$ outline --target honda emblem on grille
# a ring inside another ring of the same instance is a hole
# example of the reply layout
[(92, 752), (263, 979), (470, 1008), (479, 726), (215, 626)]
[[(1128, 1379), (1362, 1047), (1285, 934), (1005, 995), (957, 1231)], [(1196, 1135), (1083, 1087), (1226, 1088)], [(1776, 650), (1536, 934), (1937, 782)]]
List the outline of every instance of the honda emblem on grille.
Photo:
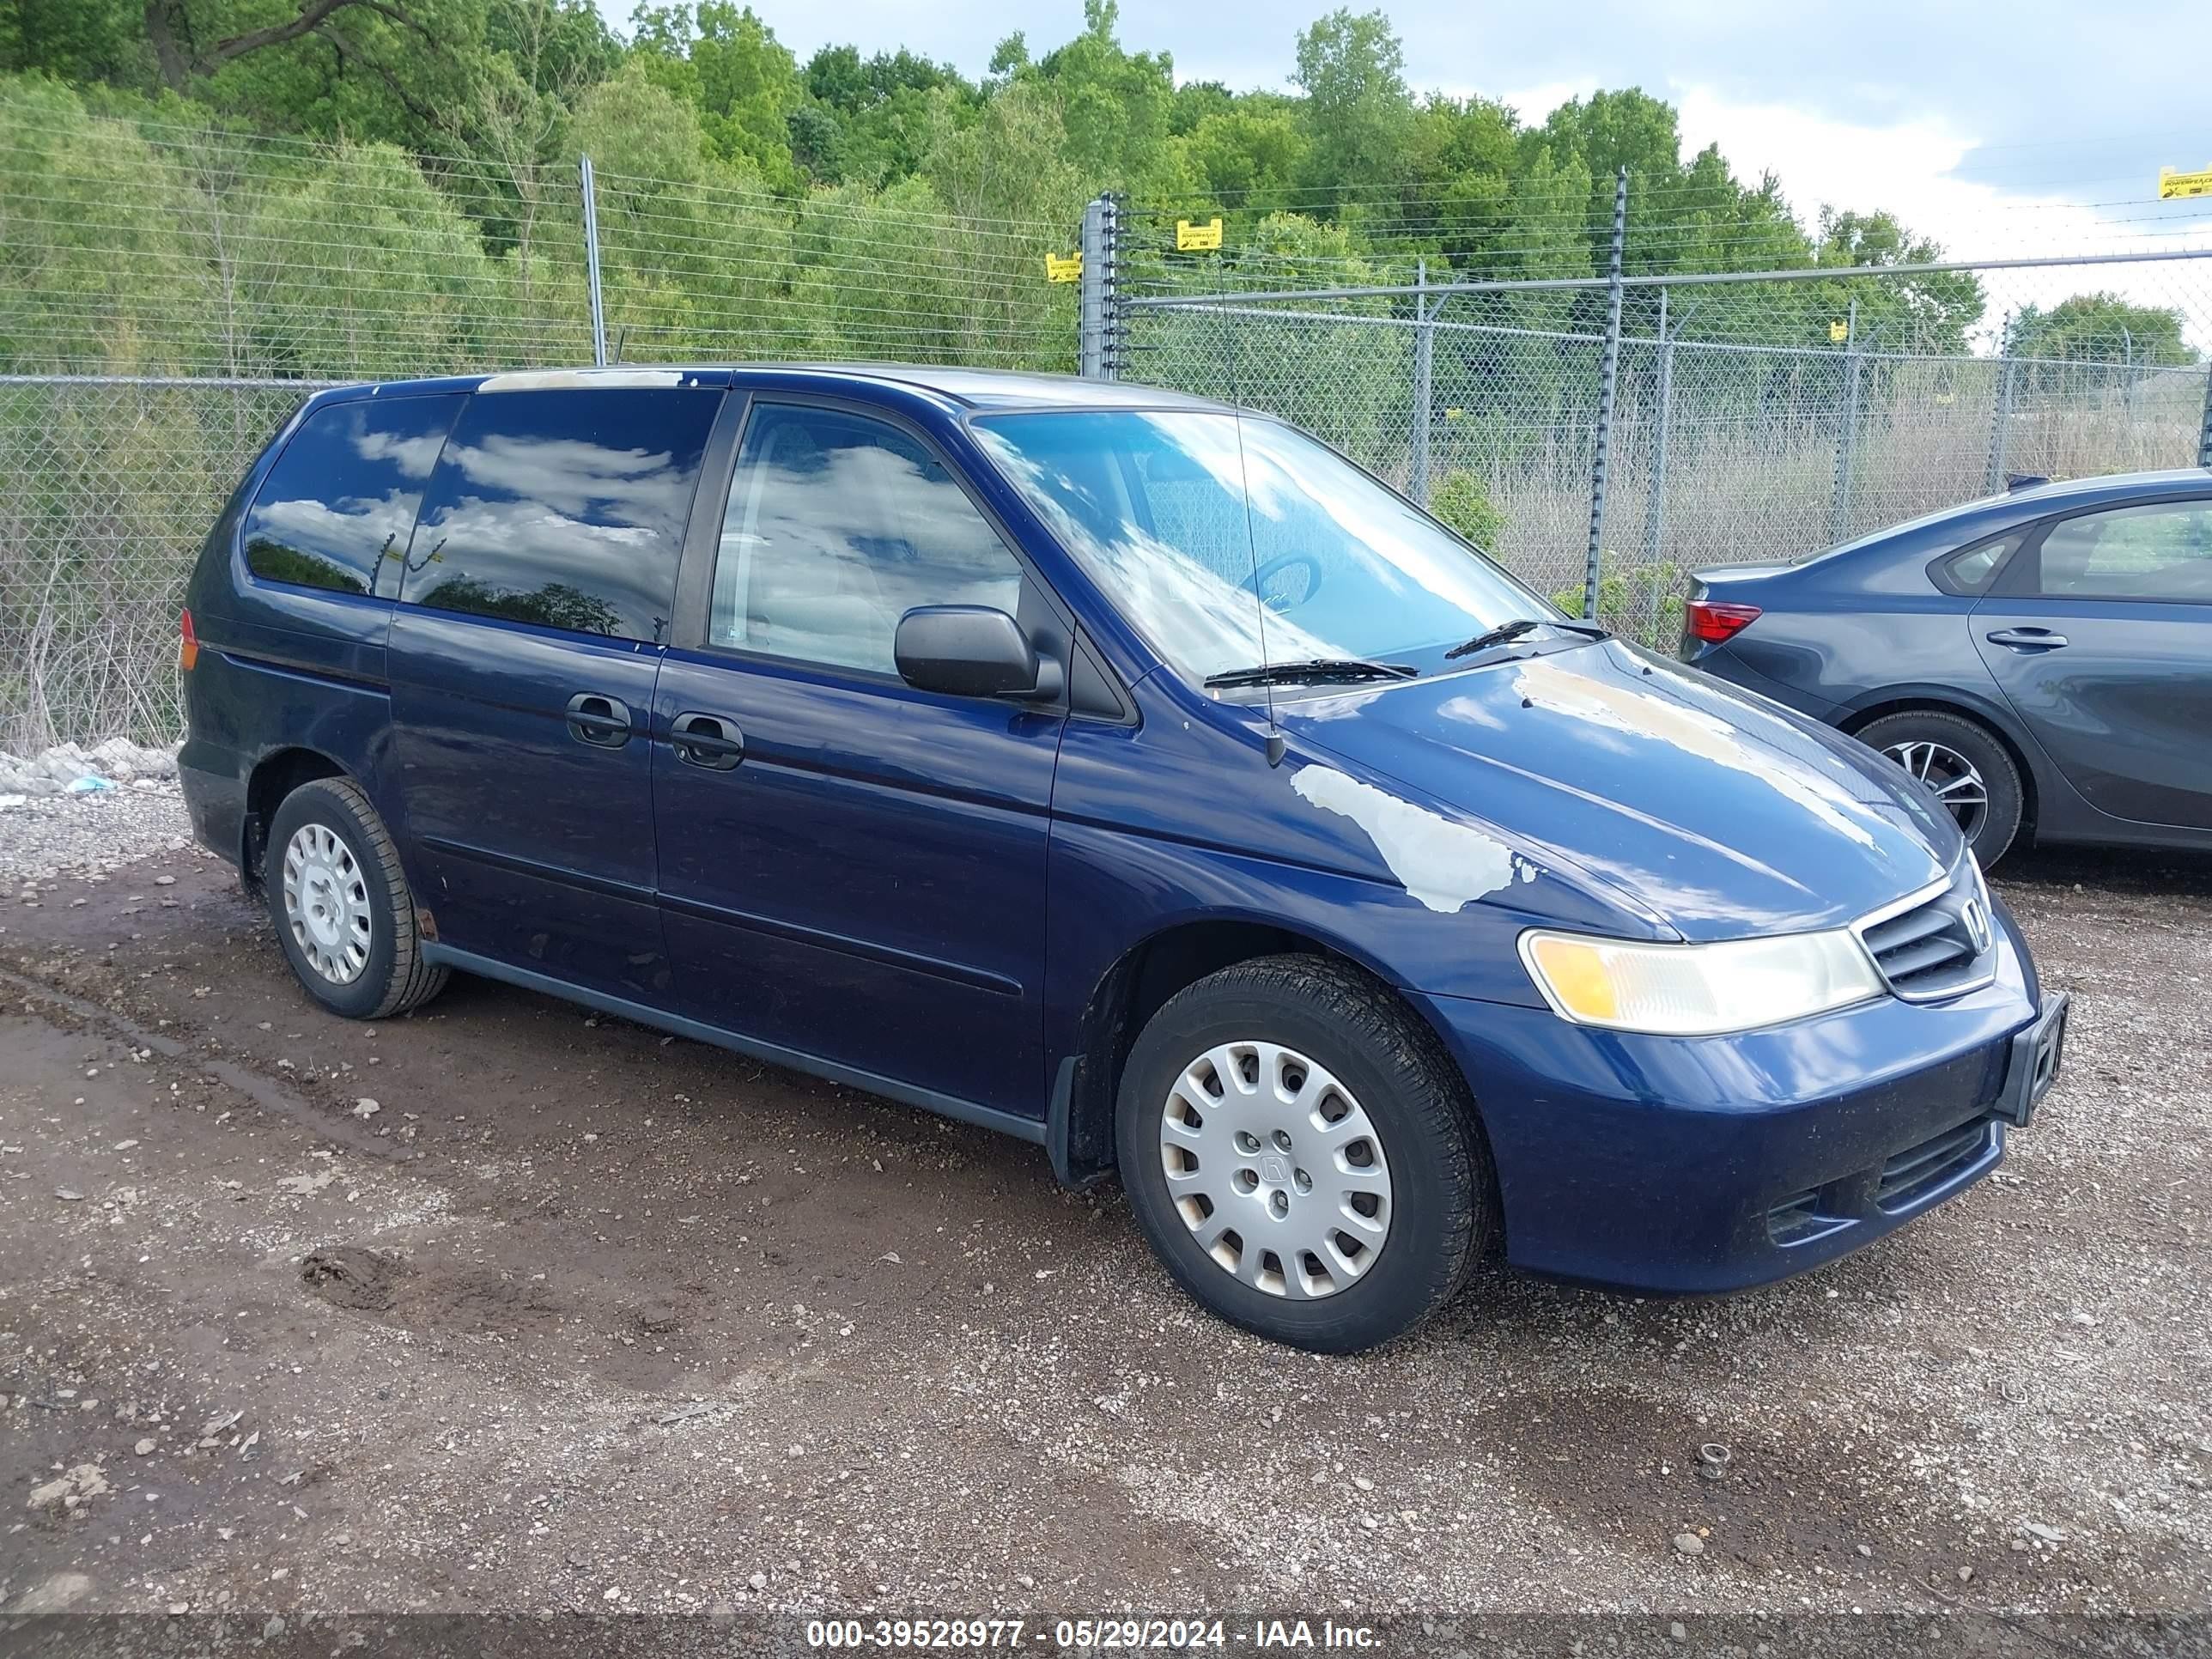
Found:
[(1982, 902), (1978, 898), (1968, 901), (1962, 909), (1962, 917), (1969, 939), (1976, 954), (1979, 955), (1990, 947), (1992, 939), (1990, 921)]

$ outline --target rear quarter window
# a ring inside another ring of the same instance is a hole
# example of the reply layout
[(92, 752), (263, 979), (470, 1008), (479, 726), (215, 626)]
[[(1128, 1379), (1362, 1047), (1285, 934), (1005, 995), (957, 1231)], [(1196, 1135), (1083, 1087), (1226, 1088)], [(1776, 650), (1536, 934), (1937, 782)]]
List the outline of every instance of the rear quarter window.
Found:
[[(462, 399), (457, 394), (356, 401), (327, 406), (310, 413), (281, 452), (246, 514), (242, 534), (249, 569), (261, 580), (364, 595), (378, 591), (380, 572), (404, 552), (422, 492)], [(387, 595), (398, 589), (394, 578), (382, 586)]]
[(1989, 540), (1935, 561), (1929, 574), (1938, 587), (1956, 596), (1976, 596), (1987, 592), (2010, 555), (2022, 544), (2029, 532), (2024, 528)]
[(673, 606), (678, 560), (707, 441), (723, 395), (718, 391), (667, 386), (478, 392), (457, 421), (429, 487), (406, 559), (403, 603), (650, 643), (665, 641)]

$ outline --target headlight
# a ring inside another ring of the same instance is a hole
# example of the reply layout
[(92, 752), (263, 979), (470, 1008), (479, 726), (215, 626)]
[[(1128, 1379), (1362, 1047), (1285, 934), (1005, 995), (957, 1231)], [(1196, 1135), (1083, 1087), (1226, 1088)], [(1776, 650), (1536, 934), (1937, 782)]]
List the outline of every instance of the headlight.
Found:
[(1660, 1035), (1698, 1036), (1741, 1031), (1776, 1024), (1883, 995), (1886, 987), (1859, 941), (1848, 929), (1698, 945), (1650, 944), (1532, 929), (1520, 938), (1522, 959), (1556, 1012), (1576, 1023)]

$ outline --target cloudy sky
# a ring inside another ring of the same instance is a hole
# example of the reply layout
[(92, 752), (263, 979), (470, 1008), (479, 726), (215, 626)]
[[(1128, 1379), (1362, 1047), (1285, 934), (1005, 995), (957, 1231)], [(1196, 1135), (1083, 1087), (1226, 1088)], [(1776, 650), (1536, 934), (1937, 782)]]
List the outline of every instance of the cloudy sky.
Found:
[[(1467, 3), (1467, 0), (1388, 0), (1415, 88), (1502, 97), (1534, 120), (1561, 99), (1601, 87), (1638, 85), (1678, 103), (1690, 148), (1717, 140), (1741, 175), (1775, 171), (1802, 214), (1823, 204), (1892, 206), (1960, 252), (1993, 255), (2022, 247), (2171, 237), (2185, 220), (2179, 204), (2148, 208), (2160, 164), (2189, 169), (2212, 165), (2212, 94), (2205, 90), (2203, 14), (2186, 0), (2123, 0), (2117, 5), (2046, 0), (1587, 0), (1574, 8)], [(851, 41), (866, 52), (902, 44), (980, 74), (997, 40), (1020, 28), (1038, 52), (1081, 27), (1080, 0), (751, 0), (755, 9), (803, 59), (821, 44)], [(1297, 30), (1325, 9), (1322, 0), (1285, 7), (1258, 0), (1122, 0), (1120, 33), (1127, 46), (1171, 52), (1179, 79), (1218, 79), (1239, 88), (1286, 85)], [(601, 0), (618, 25), (627, 21), (625, 0)], [(2212, 212), (2194, 211), (2193, 221), (2212, 230)]]

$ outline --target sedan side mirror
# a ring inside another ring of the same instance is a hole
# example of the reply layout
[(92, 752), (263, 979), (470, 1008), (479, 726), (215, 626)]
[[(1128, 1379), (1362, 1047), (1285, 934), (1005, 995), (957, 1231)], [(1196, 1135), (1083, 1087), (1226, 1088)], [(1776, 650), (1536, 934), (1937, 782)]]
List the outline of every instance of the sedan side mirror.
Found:
[(1058, 664), (1040, 657), (1012, 615), (988, 606), (948, 605), (916, 607), (905, 611), (896, 627), (894, 645), (895, 661), (902, 679), (915, 689), (962, 696), (1047, 699), (1058, 696), (1062, 678)]

